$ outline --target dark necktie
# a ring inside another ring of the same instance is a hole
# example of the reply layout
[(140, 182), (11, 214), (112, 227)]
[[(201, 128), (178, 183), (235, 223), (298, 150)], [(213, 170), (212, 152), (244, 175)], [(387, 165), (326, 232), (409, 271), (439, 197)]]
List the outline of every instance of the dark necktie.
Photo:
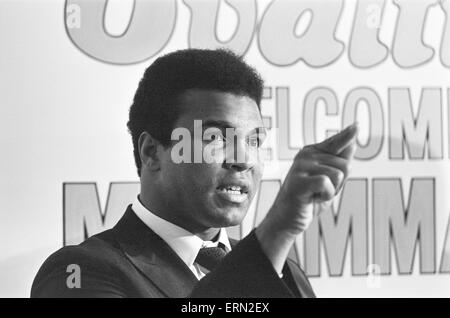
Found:
[(195, 262), (208, 271), (211, 271), (215, 269), (226, 255), (227, 253), (222, 245), (222, 244), (219, 243), (219, 247), (205, 247), (200, 249), (195, 261)]

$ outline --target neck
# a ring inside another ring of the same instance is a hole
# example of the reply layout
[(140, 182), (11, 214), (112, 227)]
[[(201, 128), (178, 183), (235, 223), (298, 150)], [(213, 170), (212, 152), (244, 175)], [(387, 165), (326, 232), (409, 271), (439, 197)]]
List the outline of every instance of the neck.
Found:
[(200, 238), (204, 241), (215, 241), (219, 238), (218, 237), (220, 230), (219, 228), (209, 228), (208, 230), (194, 233), (195, 232), (189, 231), (194, 234)]
[(164, 208), (154, 203), (158, 200), (152, 200), (147, 196), (142, 193), (137, 197), (143, 206), (154, 214), (163, 219), (184, 229), (197, 236), (205, 241), (212, 241), (217, 238), (221, 228), (214, 228), (206, 227), (202, 226), (197, 223), (190, 220), (186, 220), (179, 217), (177, 213), (166, 213)]

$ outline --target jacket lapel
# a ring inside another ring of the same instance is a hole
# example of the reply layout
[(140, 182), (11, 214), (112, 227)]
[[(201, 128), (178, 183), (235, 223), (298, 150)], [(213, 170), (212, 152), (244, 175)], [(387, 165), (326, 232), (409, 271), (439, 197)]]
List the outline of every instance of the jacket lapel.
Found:
[(287, 261), (286, 263), (291, 275), (302, 298), (315, 298), (315, 295), (310, 285), (306, 276), (302, 270), (300, 269), (298, 265), (293, 263), (294, 262)]
[(239, 243), (239, 241), (231, 238), (229, 238), (230, 245), (232, 249)]
[(198, 281), (196, 277), (186, 265), (164, 241), (138, 218), (129, 205), (124, 215), (114, 228), (114, 232), (117, 240), (125, 254), (138, 270), (140, 271), (150, 280), (168, 297), (185, 297), (189, 295)]
[[(290, 276), (292, 278), (294, 285), (289, 288), (296, 288), (302, 298), (314, 298), (315, 295), (306, 277), (303, 272), (298, 266), (298, 265), (288, 260), (286, 263), (287, 266), (284, 269), (283, 273)], [(229, 239), (232, 249), (240, 242), (231, 238)], [(283, 279), (286, 283), (287, 276)]]

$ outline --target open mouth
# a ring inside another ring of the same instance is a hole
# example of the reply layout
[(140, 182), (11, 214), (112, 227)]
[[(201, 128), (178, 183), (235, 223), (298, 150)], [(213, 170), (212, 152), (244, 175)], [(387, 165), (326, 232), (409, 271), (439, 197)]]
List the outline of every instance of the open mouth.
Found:
[(220, 197), (225, 200), (232, 203), (241, 203), (245, 202), (248, 198), (248, 186), (242, 183), (240, 184), (234, 184), (230, 183), (232, 184), (226, 184), (219, 186), (216, 190)]
[(231, 186), (227, 186), (223, 187), (219, 186), (217, 189), (219, 192), (233, 194), (245, 194), (249, 191), (240, 186), (234, 185)]

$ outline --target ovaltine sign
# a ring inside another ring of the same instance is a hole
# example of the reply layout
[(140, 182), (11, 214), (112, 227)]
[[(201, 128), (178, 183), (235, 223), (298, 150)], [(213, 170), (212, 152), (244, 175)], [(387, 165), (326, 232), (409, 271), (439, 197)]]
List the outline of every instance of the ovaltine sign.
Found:
[[(308, 1), (274, 0), (266, 7), (261, 19), (257, 20), (257, 0), (228, 0), (227, 2), (237, 13), (239, 22), (231, 39), (224, 43), (217, 38), (216, 29), (220, 0), (201, 1), (195, 0), (184, 0), (183, 4), (190, 8), (191, 16), (189, 25), (178, 25), (178, 28), (186, 28), (190, 47), (215, 47), (224, 45), (243, 55), (247, 51), (256, 36), (260, 52), (267, 62), (279, 66), (288, 66), (301, 61), (313, 67), (324, 67), (340, 58), (346, 49), (345, 43), (335, 37), (336, 30), (345, 1), (332, 0)], [(140, 62), (153, 57), (168, 44), (177, 25), (177, 6), (181, 4), (175, 0), (135, 0), (132, 18), (125, 33), (119, 37), (110, 36), (104, 29), (104, 20), (107, 1), (66, 0), (66, 25), (67, 31), (74, 44), (82, 51), (94, 58), (108, 63), (119, 64), (130, 64)], [(430, 61), (435, 54), (434, 49), (423, 43), (422, 38), (428, 10), (433, 6), (439, 5), (448, 18), (450, 10), (450, 0), (394, 0), (399, 10), (392, 46), (392, 57), (396, 64), (403, 68), (415, 67)], [(347, 46), (350, 61), (356, 68), (371, 68), (381, 63), (388, 57), (389, 48), (379, 40), (379, 27), (385, 4), (384, 0), (358, 1), (350, 39)], [(441, 44), (439, 49), (441, 62), (445, 67), (450, 67), (450, 19), (446, 19), (446, 24), (442, 31)], [(309, 26), (301, 36), (296, 35), (294, 31), (300, 18), (309, 19)]]
[[(270, 73), (271, 85), (265, 88), (263, 106), (273, 106), (264, 115), (266, 126), (271, 129), (276, 141), (267, 149), (271, 159), (283, 168), (288, 167), (301, 145), (319, 142), (318, 131), (323, 135), (350, 124), (359, 118), (364, 108), (368, 119), (363, 128), (367, 133), (366, 142), (358, 141), (355, 166), (360, 172), (348, 180), (336, 205), (318, 216), (303, 236), (291, 257), (300, 262), (309, 276), (322, 276), (321, 261), (325, 258), (329, 275), (340, 276), (344, 273), (347, 255), (352, 276), (366, 275), (373, 270), (383, 274), (413, 274), (416, 263), (416, 274), (450, 273), (450, 230), (447, 226), (449, 204), (446, 175), (438, 170), (436, 164), (447, 163), (450, 157), (448, 119), (450, 112), (450, 89), (442, 74), (450, 70), (450, 0), (393, 0), (397, 12), (395, 23), (391, 23), (392, 43), (386, 44), (380, 40), (380, 27), (388, 2), (383, 0), (357, 1), (352, 24), (344, 41), (335, 34), (342, 23), (345, 1), (331, 0), (296, 1), (290, 0), (259, 1), (231, 0), (225, 1), (237, 13), (238, 21), (230, 37), (225, 43), (217, 37), (217, 23), (224, 0), (162, 0), (158, 1), (136, 0), (128, 27), (121, 36), (112, 36), (105, 28), (106, 0), (66, 0), (65, 23), (68, 36), (79, 50), (112, 68), (117, 64), (130, 65), (154, 58), (174, 41), (181, 42), (179, 48), (194, 47), (211, 48), (225, 46), (241, 54), (256, 54), (261, 68)], [(74, 244), (99, 231), (112, 226), (123, 213), (123, 204), (131, 201), (139, 189), (138, 183), (111, 182), (103, 216), (96, 183), (65, 182), (64, 187), (64, 244)], [(281, 174), (263, 181), (254, 205), (253, 226), (261, 220), (273, 201), (282, 181)], [(423, 37), (431, 10), (437, 10), (444, 17), (441, 29), (432, 29), (439, 33), (439, 41), (434, 41), (432, 47), (424, 42)], [(189, 11), (189, 21), (178, 19), (181, 8)], [(300, 92), (305, 95), (301, 101), (291, 101), (291, 96)], [(307, 26), (297, 35), (298, 21), (306, 22)], [(414, 71), (423, 71), (428, 77), (420, 77)], [(345, 63), (345, 72), (335, 68)], [(233, 231), (235, 237), (247, 231)], [(387, 73), (376, 79), (381, 69)], [(339, 125), (327, 126), (333, 120)], [(435, 73), (427, 72), (432, 67)]]

